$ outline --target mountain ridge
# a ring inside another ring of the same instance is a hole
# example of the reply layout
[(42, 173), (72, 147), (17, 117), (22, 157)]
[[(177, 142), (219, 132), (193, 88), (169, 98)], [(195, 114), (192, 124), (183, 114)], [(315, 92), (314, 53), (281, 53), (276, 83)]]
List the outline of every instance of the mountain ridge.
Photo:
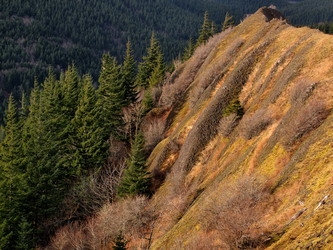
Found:
[[(164, 140), (155, 148), (148, 162), (152, 172), (162, 171), (168, 173), (164, 183), (156, 193), (154, 202), (159, 208), (163, 204), (174, 205), (180, 214), (170, 212), (165, 208), (162, 213), (152, 249), (165, 249), (182, 248), (187, 249), (228, 248), (256, 247), (274, 249), (288, 249), (306, 247), (329, 247), (332, 243), (332, 236), (329, 232), (333, 228), (331, 198), (327, 198), (325, 204), (316, 209), (321, 200), (332, 195), (332, 178), (333, 164), (331, 159), (332, 151), (332, 84), (333, 70), (328, 55), (333, 48), (333, 37), (308, 28), (294, 28), (278, 18), (268, 21), (265, 13), (273, 10), (262, 8), (217, 42), (211, 53), (198, 71), (187, 91), (186, 98)], [(206, 87), (201, 95), (206, 97), (200, 99), (190, 108), (189, 101), (204, 79), (200, 73), (215, 67), (219, 57), (230, 56), (227, 48), (237, 52), (229, 58), (230, 64), (221, 68), (228, 72), (222, 74), (222, 79), (212, 88)], [(223, 123), (228, 123), (228, 117), (223, 117), (224, 111), (236, 96), (244, 109), (244, 116), (226, 133)], [(247, 206), (246, 196), (252, 196), (258, 200), (254, 203), (255, 209)], [(173, 224), (167, 223), (167, 217), (173, 216), (180, 219)], [(230, 48), (238, 39), (244, 39), (236, 47)], [(179, 152), (172, 150), (170, 144), (177, 144)], [(197, 60), (196, 53), (187, 63)], [(242, 216), (249, 217), (253, 216), (255, 221), (248, 220)], [(227, 209), (234, 209), (238, 212), (234, 214)], [(218, 224), (218, 220), (228, 226)], [(227, 221), (229, 216), (234, 221)], [(238, 228), (233, 229), (233, 222)], [(229, 90), (235, 87), (235, 92)]]

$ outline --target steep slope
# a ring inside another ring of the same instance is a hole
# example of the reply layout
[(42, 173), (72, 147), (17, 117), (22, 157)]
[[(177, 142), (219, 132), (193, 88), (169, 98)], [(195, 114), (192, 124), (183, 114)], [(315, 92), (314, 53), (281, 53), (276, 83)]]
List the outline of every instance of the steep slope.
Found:
[(160, 102), (161, 106), (173, 107), (168, 119), (169, 125), (165, 139), (156, 146), (149, 159), (149, 166), (154, 175), (164, 180), (151, 201), (159, 215), (154, 229), (152, 249), (215, 249), (266, 247), (271, 249), (328, 248), (333, 246), (333, 199), (333, 117), (332, 113), (333, 99), (333, 62), (331, 58), (333, 50), (333, 37), (308, 28), (296, 28), (288, 25), (279, 13), (272, 9), (262, 8), (235, 28), (212, 38), (204, 47), (198, 48), (192, 58), (178, 68), (164, 87)]

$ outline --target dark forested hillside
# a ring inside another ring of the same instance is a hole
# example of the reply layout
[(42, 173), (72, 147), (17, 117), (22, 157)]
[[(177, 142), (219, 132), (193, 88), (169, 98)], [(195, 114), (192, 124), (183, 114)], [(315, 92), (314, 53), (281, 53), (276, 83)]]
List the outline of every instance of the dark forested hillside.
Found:
[(306, 0), (291, 4), (281, 9), (288, 18), (289, 22), (295, 25), (310, 25), (315, 24), (321, 22), (329, 21), (333, 21), (333, 1), (329, 0)]
[(333, 3), (329, 0), (312, 1), (308, 0), (299, 1), (271, 0), (182, 0), (156, 0), (152, 1), (136, 0), (82, 0), (76, 1), (52, 0), (2, 0), (0, 5), (0, 121), (5, 100), (11, 92), (17, 98), (22, 90), (29, 92), (35, 77), (40, 81), (47, 75), (47, 68), (51, 66), (57, 75), (70, 64), (75, 63), (79, 71), (91, 74), (96, 82), (102, 53), (108, 51), (119, 60), (124, 52), (127, 39), (131, 40), (136, 59), (141, 58), (148, 44), (150, 35), (154, 30), (159, 40), (168, 62), (180, 54), (190, 37), (197, 38), (199, 29), (204, 12), (207, 10), (211, 19), (219, 26), (223, 20), (227, 10), (238, 21), (243, 19), (246, 14), (252, 13), (262, 6), (273, 4), (277, 6), (293, 24), (313, 24), (325, 21), (332, 21), (332, 14)]
[[(0, 56), (1, 66), (0, 91), (6, 92), (6, 96), (12, 91), (18, 92), (18, 89), (27, 89), (32, 82), (35, 75), (42, 79), (46, 74), (48, 64), (58, 70), (66, 68), (73, 61), (81, 72), (90, 73), (95, 77), (97, 76), (101, 57), (103, 51), (108, 51), (119, 59), (125, 49), (125, 44), (129, 38), (132, 42), (136, 58), (142, 57), (149, 40), (151, 32), (155, 31), (169, 60), (177, 56), (190, 36), (195, 36), (198, 31), (205, 8), (209, 11), (215, 20), (221, 21), (225, 13), (222, 5), (212, 2), (187, 0), (182, 2), (161, 0), (154, 1), (120, 0), (68, 1), (58, 0), (54, 1), (34, 0), (3, 0), (0, 7), (1, 52)], [(0, 92), (0, 97), (5, 94)]]

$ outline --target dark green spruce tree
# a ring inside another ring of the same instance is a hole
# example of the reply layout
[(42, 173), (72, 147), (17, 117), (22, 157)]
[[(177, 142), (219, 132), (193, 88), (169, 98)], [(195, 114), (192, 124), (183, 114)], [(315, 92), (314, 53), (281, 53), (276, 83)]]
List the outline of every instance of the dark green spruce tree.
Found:
[(22, 203), (22, 199), (24, 195), (24, 170), (22, 150), (21, 131), (17, 107), (14, 99), (11, 94), (8, 101), (8, 106), (5, 118), (5, 137), (0, 146), (0, 249), (15, 249), (18, 238), (18, 234), (20, 218), (23, 214)]
[(152, 88), (159, 84), (164, 79), (165, 73), (165, 64), (163, 59), (163, 55), (162, 53), (158, 53), (156, 60), (156, 64), (148, 80), (149, 86), (151, 88)]
[(206, 11), (204, 15), (204, 19), (203, 23), (199, 32), (199, 36), (196, 43), (196, 47), (200, 46), (202, 44), (206, 43), (209, 38), (212, 34), (212, 25), (210, 20), (209, 19), (209, 15), (207, 11)]
[(136, 62), (134, 58), (131, 43), (129, 40), (126, 45), (126, 53), (125, 55), (123, 64), (121, 68), (121, 74), (122, 82), (124, 90), (125, 104), (123, 105), (127, 106), (131, 103), (135, 102), (136, 100), (136, 96), (137, 94), (135, 88), (136, 68)]
[(160, 45), (158, 41), (155, 36), (155, 32), (154, 34), (153, 32), (150, 41), (150, 46), (147, 50), (147, 55), (143, 57), (143, 60), (139, 65), (138, 73), (136, 79), (136, 86), (145, 88), (149, 87), (149, 80), (151, 77), (154, 71), (157, 67), (161, 67), (163, 63), (159, 65), (157, 65), (161, 62), (161, 58), (163, 62), (163, 56)]
[(181, 58), (183, 62), (188, 60), (193, 54), (195, 49), (195, 45), (191, 36), (190, 39), (189, 39), (187, 47), (185, 48), (183, 54)]
[(51, 71), (43, 84), (43, 89), (35, 88), (30, 95), (29, 115), (24, 125), (24, 145), (26, 160), (26, 182), (27, 190), (24, 203), (26, 211), (25, 216), (26, 220), (32, 227), (33, 243), (38, 244), (45, 243), (49, 235), (49, 232), (53, 230), (54, 225), (45, 223), (55, 217), (60, 208), (60, 205), (68, 189), (68, 182), (73, 170), (68, 168), (67, 162), (64, 156), (67, 151), (67, 144), (63, 134), (66, 129), (69, 122), (66, 117), (66, 113), (63, 108), (64, 99), (62, 94), (60, 82), (56, 80)]
[(144, 150), (144, 136), (140, 131), (136, 136), (135, 140), (132, 145), (130, 157), (128, 161), (128, 167), (125, 171), (119, 186), (118, 187), (118, 196), (123, 197), (140, 194), (149, 194), (151, 179), (149, 176), (149, 173), (146, 168), (146, 156)]
[(71, 162), (71, 167), (75, 169), (77, 176), (87, 175), (103, 165), (106, 159), (107, 151), (107, 146), (106, 141), (103, 140), (103, 133), (102, 129), (98, 124), (97, 110), (96, 106), (97, 100), (97, 96), (94, 89), (91, 76), (88, 75), (83, 78), (83, 86), (81, 90), (79, 103), (74, 117), (71, 122), (72, 124), (73, 130), (70, 134), (69, 139), (69, 158)]
[(104, 54), (102, 60), (102, 67), (99, 79), (100, 86), (97, 92), (98, 98), (97, 102), (99, 117), (99, 126), (103, 127), (104, 141), (108, 140), (110, 136), (116, 139), (122, 139), (123, 137), (122, 129), (123, 125), (122, 107), (124, 107), (126, 102), (125, 93), (121, 76), (120, 71), (120, 67), (115, 59), (108, 54)]
[(229, 28), (234, 25), (233, 15), (232, 17), (229, 13), (228, 11), (225, 16), (224, 22), (222, 24), (222, 32), (223, 32)]

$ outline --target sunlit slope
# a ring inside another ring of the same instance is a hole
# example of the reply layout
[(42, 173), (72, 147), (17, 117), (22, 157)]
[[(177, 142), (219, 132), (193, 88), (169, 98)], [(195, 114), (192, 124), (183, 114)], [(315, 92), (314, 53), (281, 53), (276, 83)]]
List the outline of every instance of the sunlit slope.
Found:
[[(333, 247), (333, 117), (332, 113), (333, 99), (333, 37), (308, 28), (296, 28), (288, 25), (276, 11), (264, 8), (248, 18), (235, 28), (213, 38), (203, 48), (199, 48), (191, 59), (177, 69), (170, 81), (169, 89), (180, 92), (185, 101), (176, 101), (169, 119), (169, 128), (163, 141), (156, 146), (148, 161), (152, 172), (166, 175), (165, 180), (153, 199), (156, 209), (161, 211), (153, 237), (152, 249), (219, 249), (255, 247), (277, 249), (292, 249), (306, 247)], [(161, 104), (168, 104), (162, 94)]]

